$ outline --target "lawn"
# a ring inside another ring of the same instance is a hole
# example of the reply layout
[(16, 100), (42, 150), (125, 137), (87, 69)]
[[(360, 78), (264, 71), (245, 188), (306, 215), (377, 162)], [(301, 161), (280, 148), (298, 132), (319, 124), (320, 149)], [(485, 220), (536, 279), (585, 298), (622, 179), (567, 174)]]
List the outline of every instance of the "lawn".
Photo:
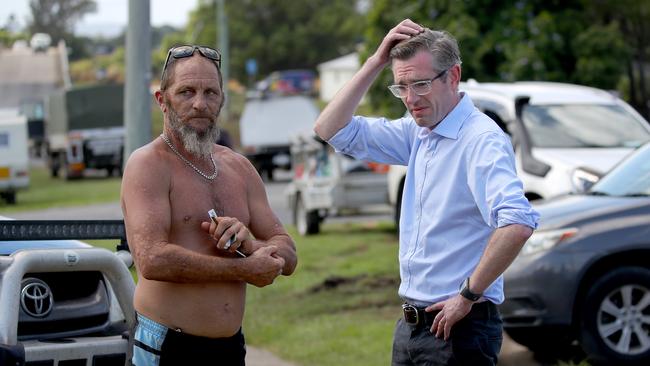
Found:
[(14, 212), (35, 210), (56, 207), (75, 206), (119, 201), (121, 177), (110, 177), (100, 176), (68, 181), (60, 178), (52, 178), (46, 168), (33, 166), (30, 170), (30, 187), (17, 193), (17, 204), (9, 206), (4, 200), (0, 200), (0, 213), (7, 214)]
[[(399, 280), (397, 257), (397, 238), (392, 223), (325, 224), (321, 234), (308, 237), (300, 237), (293, 228), (289, 228), (298, 248), (299, 264), (293, 276), (278, 278), (273, 285), (263, 288), (249, 286), (244, 330), (249, 344), (267, 349), (281, 357), (301, 365), (353, 365), (364, 366), (389, 364), (393, 326), (400, 315), (400, 301), (397, 295)], [(0, 203), (1, 214), (27, 210), (106, 202), (119, 200), (120, 178), (94, 178), (68, 182), (50, 177), (45, 168), (34, 168), (31, 172), (31, 189), (19, 193), (17, 206)], [(92, 241), (91, 244), (114, 250), (117, 241)]]
[[(248, 344), (266, 349), (283, 358), (299, 365), (328, 366), (350, 365), (361, 366), (390, 365), (393, 326), (401, 313), (397, 289), (399, 284), (397, 235), (391, 222), (372, 223), (325, 224), (320, 235), (300, 237), (292, 226), (288, 228), (297, 245), (299, 264), (294, 274), (289, 277), (279, 277), (272, 285), (262, 288), (248, 286), (247, 303), (243, 329)], [(116, 241), (88, 241), (93, 245), (115, 250)]]
[(282, 357), (301, 365), (331, 366), (338, 365), (382, 365), (390, 363), (390, 358), (393, 326), (401, 313), (397, 289), (399, 282), (397, 255), (397, 237), (390, 223), (368, 224), (349, 224), (325, 225), (320, 235), (300, 238), (293, 229), (290, 234), (295, 238), (298, 250), (299, 263), (296, 272), (290, 277), (281, 277), (272, 285), (262, 289), (249, 286), (244, 328), (248, 343), (265, 348)]

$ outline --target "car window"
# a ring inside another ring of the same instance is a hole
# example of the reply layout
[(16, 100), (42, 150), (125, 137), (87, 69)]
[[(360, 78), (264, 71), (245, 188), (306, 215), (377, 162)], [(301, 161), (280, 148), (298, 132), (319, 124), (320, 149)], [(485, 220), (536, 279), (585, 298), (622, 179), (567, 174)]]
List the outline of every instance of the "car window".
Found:
[(561, 148), (602, 147), (637, 147), (646, 141), (650, 141), (650, 134), (641, 124), (646, 122), (641, 121), (622, 107), (617, 105), (530, 105), (523, 109), (523, 122), (528, 130), (534, 147)]
[(634, 195), (638, 196), (645, 195), (650, 195), (650, 144), (646, 144), (645, 146), (636, 151), (627, 159), (621, 163), (592, 187), (591, 192), (600, 192), (598, 193), (614, 196), (625, 196)]

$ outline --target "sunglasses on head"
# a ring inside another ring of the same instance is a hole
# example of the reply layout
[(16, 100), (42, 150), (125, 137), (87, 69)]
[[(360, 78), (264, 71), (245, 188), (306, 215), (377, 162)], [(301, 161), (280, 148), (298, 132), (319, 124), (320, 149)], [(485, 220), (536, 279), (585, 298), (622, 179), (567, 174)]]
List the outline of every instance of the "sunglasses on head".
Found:
[(206, 46), (188, 45), (180, 45), (169, 49), (163, 68), (162, 72), (163, 76), (171, 58), (177, 59), (182, 58), (191, 57), (197, 49), (199, 51), (200, 55), (213, 61), (215, 61), (216, 65), (220, 68), (221, 64), (221, 56), (219, 52), (215, 49)]

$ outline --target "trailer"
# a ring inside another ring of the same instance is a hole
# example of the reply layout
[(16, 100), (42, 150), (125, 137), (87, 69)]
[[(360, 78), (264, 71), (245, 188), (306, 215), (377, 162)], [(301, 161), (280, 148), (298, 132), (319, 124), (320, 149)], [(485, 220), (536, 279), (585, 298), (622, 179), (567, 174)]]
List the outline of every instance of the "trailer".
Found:
[(387, 176), (388, 165), (357, 160), (349, 156), (335, 152), (331, 146), (313, 134), (305, 133), (292, 136), (291, 154), (294, 174), (292, 181), (285, 190), (288, 205), (293, 213), (293, 221), (300, 235), (317, 234), (324, 219), (331, 215), (347, 215), (382, 210), (389, 212)]

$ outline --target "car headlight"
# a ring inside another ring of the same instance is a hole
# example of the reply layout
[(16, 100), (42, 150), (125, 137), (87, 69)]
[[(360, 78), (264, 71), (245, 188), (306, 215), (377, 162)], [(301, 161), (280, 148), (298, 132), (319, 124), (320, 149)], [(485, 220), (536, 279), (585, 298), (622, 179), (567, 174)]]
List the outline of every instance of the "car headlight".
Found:
[(573, 188), (575, 192), (585, 192), (600, 179), (600, 174), (585, 168), (576, 168), (573, 172), (572, 176), (572, 180)]
[(521, 251), (521, 255), (529, 255), (550, 249), (560, 243), (576, 235), (579, 230), (575, 228), (565, 228), (563, 229), (534, 232), (524, 245)]

